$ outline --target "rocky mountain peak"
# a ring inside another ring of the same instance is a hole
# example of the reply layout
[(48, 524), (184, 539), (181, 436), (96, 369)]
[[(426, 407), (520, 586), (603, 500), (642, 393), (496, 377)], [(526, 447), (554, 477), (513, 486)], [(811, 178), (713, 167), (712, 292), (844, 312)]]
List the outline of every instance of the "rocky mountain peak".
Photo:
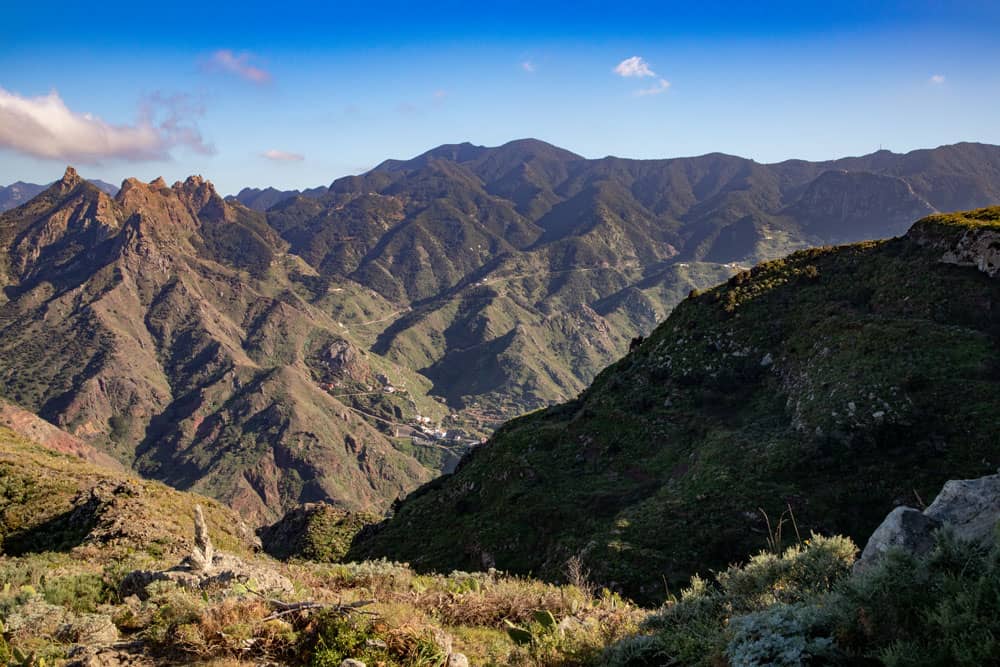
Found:
[(73, 166), (67, 166), (63, 176), (60, 182), (61, 184), (74, 186), (83, 181)]

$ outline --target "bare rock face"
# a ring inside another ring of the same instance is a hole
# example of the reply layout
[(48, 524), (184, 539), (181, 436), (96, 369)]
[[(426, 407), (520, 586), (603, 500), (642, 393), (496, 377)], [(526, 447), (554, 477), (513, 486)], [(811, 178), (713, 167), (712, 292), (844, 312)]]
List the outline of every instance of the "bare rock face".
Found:
[(934, 546), (934, 533), (941, 529), (949, 530), (960, 540), (985, 547), (992, 543), (1000, 516), (1000, 474), (969, 480), (949, 480), (930, 506), (924, 512), (908, 507), (898, 507), (891, 512), (871, 536), (855, 566), (855, 572), (863, 571), (878, 563), (891, 548), (899, 548), (916, 555), (927, 553)]
[(993, 230), (985, 229), (973, 229), (966, 232), (953, 247), (946, 251), (941, 261), (962, 266), (974, 266), (991, 277), (1000, 276), (1000, 234)]

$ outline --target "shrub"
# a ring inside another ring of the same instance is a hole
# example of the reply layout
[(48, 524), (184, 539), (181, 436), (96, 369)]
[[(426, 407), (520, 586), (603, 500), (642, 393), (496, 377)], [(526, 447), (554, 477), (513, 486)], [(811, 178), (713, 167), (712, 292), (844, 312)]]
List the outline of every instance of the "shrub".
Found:
[(970, 665), (995, 664), (1000, 658), (1000, 548), (983, 549), (961, 542), (942, 532), (938, 536), (935, 548), (921, 559), (902, 552), (890, 552), (884, 560), (870, 570), (843, 583), (835, 599), (842, 625), (839, 631), (842, 643), (855, 654), (878, 658), (888, 665)]
[(829, 614), (823, 614), (818, 607), (802, 604), (788, 605), (779, 603), (761, 611), (734, 618), (728, 627), (731, 638), (725, 651), (733, 667), (763, 667), (772, 665), (778, 667), (796, 667), (811, 664), (818, 659), (833, 659), (838, 656), (831, 630), (832, 620)]
[(41, 592), (47, 603), (64, 607), (76, 613), (94, 612), (100, 604), (107, 602), (111, 599), (112, 592), (108, 587), (102, 576), (94, 574), (82, 574), (74, 576), (61, 577), (47, 580), (44, 584)]
[[(742, 567), (733, 566), (716, 575), (714, 583), (695, 575), (678, 598), (673, 598), (659, 611), (646, 618), (642, 629), (652, 633), (652, 639), (641, 643), (650, 655), (664, 653), (680, 664), (711, 665), (724, 660), (734, 631), (742, 629), (742, 639), (736, 645), (742, 655), (750, 656), (777, 647), (776, 630), (756, 638), (771, 644), (754, 644), (752, 632), (763, 629), (766, 622), (777, 622), (777, 617), (751, 618), (745, 626), (735, 625), (729, 619), (765, 611), (776, 605), (786, 606), (810, 602), (827, 593), (848, 574), (857, 552), (856, 546), (847, 538), (812, 536), (801, 545), (792, 546), (779, 555), (762, 551)], [(612, 647), (605, 656), (611, 665), (658, 664), (637, 662), (644, 653), (625, 648)], [(819, 649), (819, 645), (807, 642), (809, 626), (799, 633), (804, 642), (802, 650)], [(631, 662), (611, 662), (626, 655)]]

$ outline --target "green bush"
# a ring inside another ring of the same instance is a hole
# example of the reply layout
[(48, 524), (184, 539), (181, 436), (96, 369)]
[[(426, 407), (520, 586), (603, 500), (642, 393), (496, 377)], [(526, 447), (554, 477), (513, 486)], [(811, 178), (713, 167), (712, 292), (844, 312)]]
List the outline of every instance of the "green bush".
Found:
[(901, 552), (890, 552), (884, 560), (871, 570), (844, 582), (833, 599), (842, 625), (839, 631), (841, 642), (855, 655), (876, 658), (891, 666), (932, 665), (973, 665), (996, 664), (1000, 661), (1000, 548), (982, 549), (959, 541), (945, 533), (940, 533), (933, 551), (921, 559)]
[(831, 633), (831, 618), (817, 607), (801, 604), (788, 605), (780, 603), (761, 611), (733, 618), (729, 626), (730, 640), (725, 652), (733, 667), (797, 667), (813, 664), (822, 659), (833, 660), (839, 656)]
[[(779, 609), (808, 603), (827, 593), (849, 573), (857, 552), (856, 546), (847, 538), (812, 536), (801, 545), (790, 547), (779, 555), (762, 551), (742, 567), (733, 566), (716, 575), (714, 582), (695, 576), (679, 598), (672, 598), (662, 609), (648, 617), (643, 624), (643, 629), (650, 633), (650, 639), (633, 644), (613, 647), (604, 655), (608, 665), (659, 665), (664, 654), (680, 665), (714, 665), (723, 660), (731, 647), (751, 665), (750, 657), (780, 647), (777, 629), (766, 631), (767, 623), (776, 624), (780, 617), (752, 617), (741, 625), (736, 623), (736, 617), (765, 611), (777, 605)], [(799, 632), (804, 643), (800, 652), (804, 655), (811, 650), (819, 651), (821, 643), (810, 642), (810, 625)], [(734, 632), (741, 633), (737, 645), (730, 645)]]
[(47, 580), (44, 584), (41, 592), (47, 603), (64, 607), (76, 613), (94, 612), (99, 605), (109, 601), (113, 593), (108, 587), (102, 576), (95, 574), (80, 574), (80, 575), (56, 578)]
[(846, 538), (813, 538), (801, 547), (790, 548), (779, 556), (762, 552), (743, 567), (732, 567), (717, 575), (713, 583), (695, 576), (686, 590), (642, 623), (647, 634), (611, 646), (605, 653), (605, 664), (634, 667), (663, 664), (708, 665), (727, 663), (735, 667), (753, 667), (761, 665), (880, 664), (897, 667), (1000, 664), (1000, 544), (987, 549), (959, 541), (947, 533), (940, 533), (934, 549), (922, 558), (900, 551), (890, 551), (882, 561), (860, 575), (849, 575), (856, 548)]

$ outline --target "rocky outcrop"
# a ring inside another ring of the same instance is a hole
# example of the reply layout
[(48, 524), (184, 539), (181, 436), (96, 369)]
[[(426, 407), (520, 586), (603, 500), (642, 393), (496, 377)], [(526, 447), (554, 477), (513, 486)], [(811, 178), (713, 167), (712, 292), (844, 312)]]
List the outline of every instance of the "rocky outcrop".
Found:
[(975, 545), (988, 546), (994, 539), (996, 525), (1000, 517), (1000, 474), (969, 480), (949, 480), (934, 501), (924, 512), (905, 506), (895, 508), (871, 536), (854, 568), (856, 572), (865, 571), (880, 561), (889, 550), (899, 549), (919, 556), (930, 551), (934, 545), (935, 533), (942, 529), (950, 531), (956, 538)]
[(938, 521), (913, 508), (902, 506), (894, 509), (872, 535), (855, 567), (855, 571), (864, 571), (879, 561), (891, 549), (900, 549), (916, 554), (928, 553), (934, 544), (934, 532), (943, 525)]
[(147, 586), (158, 581), (168, 581), (184, 588), (198, 590), (241, 583), (246, 584), (253, 581), (254, 589), (259, 592), (295, 592), (291, 581), (271, 568), (244, 561), (232, 555), (215, 552), (200, 506), (195, 506), (195, 544), (191, 553), (178, 565), (170, 569), (157, 571), (139, 570), (129, 573), (120, 584), (120, 593), (124, 596), (134, 595), (142, 599), (148, 598)]
[(955, 245), (944, 253), (941, 261), (962, 266), (974, 266), (991, 277), (997, 277), (1000, 273), (1000, 232), (990, 229), (971, 229), (964, 233)]
[(949, 264), (974, 267), (994, 278), (1000, 275), (1000, 210), (994, 207), (959, 213), (944, 214), (929, 217), (919, 221), (912, 227), (907, 236), (923, 246), (940, 249), (942, 253), (940, 261)]

